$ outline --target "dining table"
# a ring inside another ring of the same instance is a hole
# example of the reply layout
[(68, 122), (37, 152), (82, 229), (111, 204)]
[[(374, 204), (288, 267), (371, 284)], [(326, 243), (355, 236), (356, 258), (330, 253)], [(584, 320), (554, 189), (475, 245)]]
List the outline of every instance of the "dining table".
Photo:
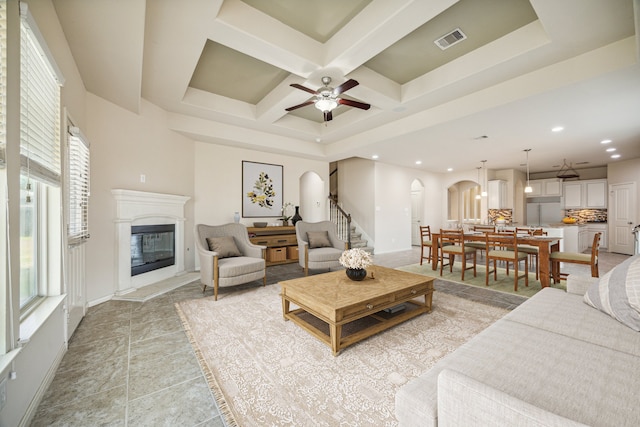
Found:
[[(538, 247), (538, 258), (539, 278), (542, 288), (550, 286), (550, 268), (549, 257), (551, 252), (559, 251), (559, 245), (561, 237), (542, 236), (526, 234), (517, 234), (517, 245), (526, 245)], [(462, 233), (465, 241), (478, 242), (486, 242), (486, 233), (470, 231)], [(438, 254), (438, 248), (440, 244), (440, 233), (436, 232), (431, 234), (432, 246), (432, 254)], [(432, 256), (432, 269), (436, 270), (438, 266), (438, 256)], [(505, 234), (505, 242), (513, 238), (511, 234)]]

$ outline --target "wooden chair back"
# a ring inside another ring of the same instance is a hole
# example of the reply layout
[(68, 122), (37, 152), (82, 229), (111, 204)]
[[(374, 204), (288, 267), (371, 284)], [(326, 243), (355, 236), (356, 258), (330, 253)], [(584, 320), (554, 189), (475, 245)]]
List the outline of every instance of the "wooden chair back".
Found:
[(421, 241), (424, 243), (424, 241), (431, 241), (431, 233), (430, 226), (428, 225), (424, 226), (420, 226)]
[(501, 231), (499, 232), (487, 232), (485, 235), (485, 240), (486, 248), (487, 252), (493, 250), (505, 250), (514, 251), (517, 258), (517, 231)]
[(451, 245), (464, 246), (464, 241), (463, 230), (457, 229), (440, 229), (440, 237), (439, 241), (440, 247)]

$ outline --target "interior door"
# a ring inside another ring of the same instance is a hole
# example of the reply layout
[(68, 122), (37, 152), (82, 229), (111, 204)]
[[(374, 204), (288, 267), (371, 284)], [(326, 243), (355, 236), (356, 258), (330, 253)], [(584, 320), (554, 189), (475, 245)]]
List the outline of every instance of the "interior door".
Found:
[(422, 216), (423, 194), (423, 190), (412, 190), (411, 195), (411, 241), (413, 246), (420, 246), (421, 244), (420, 226), (422, 225)]
[(636, 182), (610, 185), (610, 194), (608, 220), (609, 231), (609, 251), (629, 255), (633, 255), (634, 251), (634, 237), (632, 230), (638, 219), (636, 217), (637, 208), (636, 193)]

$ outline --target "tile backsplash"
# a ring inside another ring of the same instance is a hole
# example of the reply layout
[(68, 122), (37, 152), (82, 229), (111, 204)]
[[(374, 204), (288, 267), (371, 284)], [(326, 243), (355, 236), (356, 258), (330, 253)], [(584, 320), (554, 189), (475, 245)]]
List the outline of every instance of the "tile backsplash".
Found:
[(513, 216), (512, 209), (488, 209), (488, 218), (489, 224), (494, 224), (497, 219), (501, 217), (505, 219), (507, 224), (511, 225)]
[(566, 209), (566, 216), (578, 218), (579, 222), (607, 222), (607, 209)]

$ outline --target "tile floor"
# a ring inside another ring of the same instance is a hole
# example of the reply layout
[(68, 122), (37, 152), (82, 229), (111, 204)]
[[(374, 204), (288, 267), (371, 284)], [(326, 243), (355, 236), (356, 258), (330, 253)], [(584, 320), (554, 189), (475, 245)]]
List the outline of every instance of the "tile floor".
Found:
[[(174, 307), (174, 302), (203, 297), (201, 289), (195, 282), (143, 302), (111, 301), (91, 307), (70, 341), (68, 350), (32, 421), (32, 426), (205, 426), (225, 426)], [(436, 280), (436, 290), (450, 293), (487, 304), (512, 309), (525, 300), (522, 296), (501, 294), (480, 288)], [(395, 267), (419, 262), (419, 247), (408, 251), (374, 256), (374, 263), (388, 267)], [(295, 264), (268, 267), (267, 275), (269, 284), (301, 276), (301, 269)], [(601, 252), (600, 269), (602, 274), (628, 257)], [(261, 286), (260, 282), (242, 286)], [(221, 298), (229, 290), (222, 289)], [(213, 293), (209, 287), (206, 297)]]

